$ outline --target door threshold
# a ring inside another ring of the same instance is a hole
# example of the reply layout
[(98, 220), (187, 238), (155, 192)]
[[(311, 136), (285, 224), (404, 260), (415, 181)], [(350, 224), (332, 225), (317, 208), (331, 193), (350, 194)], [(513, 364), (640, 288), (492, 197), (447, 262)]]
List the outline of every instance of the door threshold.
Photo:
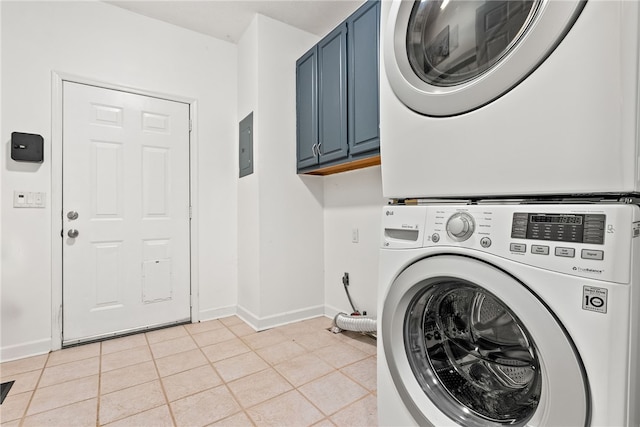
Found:
[(160, 325), (149, 326), (128, 330), (105, 334), (84, 339), (73, 340), (67, 341), (63, 341), (62, 345), (62, 349), (70, 348), (93, 343), (105, 341), (148, 332), (174, 327), (191, 323), (191, 319), (186, 319)]

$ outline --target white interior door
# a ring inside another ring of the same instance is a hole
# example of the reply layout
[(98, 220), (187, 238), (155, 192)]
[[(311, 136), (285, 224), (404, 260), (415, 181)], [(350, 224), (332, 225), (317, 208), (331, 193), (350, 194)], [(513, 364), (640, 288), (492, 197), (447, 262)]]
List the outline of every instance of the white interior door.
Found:
[(67, 344), (190, 319), (189, 112), (188, 104), (76, 83), (63, 82), (63, 343)]

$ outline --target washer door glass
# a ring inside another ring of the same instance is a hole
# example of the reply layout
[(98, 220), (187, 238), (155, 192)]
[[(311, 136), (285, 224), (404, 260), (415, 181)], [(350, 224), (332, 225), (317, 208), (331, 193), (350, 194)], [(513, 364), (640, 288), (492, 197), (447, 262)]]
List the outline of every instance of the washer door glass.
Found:
[(415, 296), (409, 305), (405, 320), (404, 341), (411, 369), (424, 391), (443, 412), (454, 419), (462, 412), (471, 412), (481, 426), (486, 420), (493, 423), (521, 425), (531, 418), (539, 404), (542, 385), (541, 370), (532, 338), (513, 312), (496, 297), (484, 289), (470, 283), (459, 281), (445, 281), (429, 286)]
[[(570, 336), (550, 309), (529, 286), (492, 264), (472, 257), (450, 254), (436, 254), (417, 261), (402, 270), (387, 288), (380, 315), (380, 338), (379, 367), (387, 370), (401, 401), (418, 425), (449, 425), (453, 422), (466, 427), (520, 427), (526, 425), (570, 426), (583, 427), (589, 424), (591, 405), (589, 386), (582, 361)], [(562, 283), (568, 289), (582, 290), (581, 281), (570, 281), (568, 276)], [(565, 293), (543, 287), (546, 297), (554, 298)], [(539, 272), (534, 281), (559, 280)], [(574, 308), (564, 307), (565, 314)]]
[(413, 71), (425, 82), (437, 86), (451, 86), (471, 80), (496, 64), (514, 45), (530, 24), (539, 8), (541, 1), (499, 1), (477, 2), (479, 1), (422, 0), (415, 3), (409, 21), (407, 33), (407, 54)]

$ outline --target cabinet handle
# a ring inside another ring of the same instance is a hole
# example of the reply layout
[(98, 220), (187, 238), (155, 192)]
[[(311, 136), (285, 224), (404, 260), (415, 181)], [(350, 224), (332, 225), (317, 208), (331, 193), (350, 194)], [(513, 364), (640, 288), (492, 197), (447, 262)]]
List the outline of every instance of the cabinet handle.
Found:
[(317, 149), (318, 155), (321, 155), (321, 147), (322, 143), (318, 143)]
[(311, 148), (312, 150), (312, 154), (313, 156), (317, 156), (316, 150), (317, 144), (314, 143)]

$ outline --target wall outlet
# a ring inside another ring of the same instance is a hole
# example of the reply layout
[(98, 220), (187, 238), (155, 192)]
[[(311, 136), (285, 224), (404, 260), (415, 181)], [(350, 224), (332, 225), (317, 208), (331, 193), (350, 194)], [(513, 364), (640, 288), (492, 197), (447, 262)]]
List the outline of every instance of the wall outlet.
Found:
[(353, 228), (352, 231), (352, 242), (354, 243), (358, 243), (359, 241), (359, 229), (357, 228)]

